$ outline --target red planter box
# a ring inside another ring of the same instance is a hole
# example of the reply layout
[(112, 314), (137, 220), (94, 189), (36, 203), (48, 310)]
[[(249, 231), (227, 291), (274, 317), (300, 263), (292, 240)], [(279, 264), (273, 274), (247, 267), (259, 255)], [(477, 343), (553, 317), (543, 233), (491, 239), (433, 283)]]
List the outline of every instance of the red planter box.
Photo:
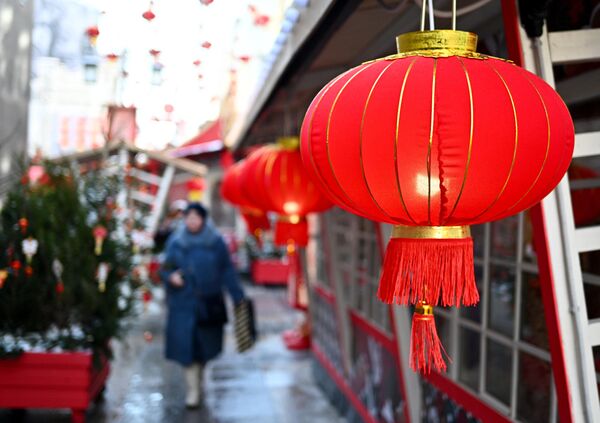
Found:
[(93, 366), (92, 353), (25, 353), (15, 359), (8, 359), (0, 360), (0, 408), (66, 408), (72, 410), (72, 421), (76, 423), (85, 422), (85, 413), (89, 405), (104, 388), (109, 371), (109, 362), (104, 359), (102, 368), (98, 369)]
[(259, 259), (253, 261), (251, 267), (251, 275), (252, 279), (256, 284), (267, 285), (286, 285), (288, 280), (289, 270), (289, 263), (276, 259)]

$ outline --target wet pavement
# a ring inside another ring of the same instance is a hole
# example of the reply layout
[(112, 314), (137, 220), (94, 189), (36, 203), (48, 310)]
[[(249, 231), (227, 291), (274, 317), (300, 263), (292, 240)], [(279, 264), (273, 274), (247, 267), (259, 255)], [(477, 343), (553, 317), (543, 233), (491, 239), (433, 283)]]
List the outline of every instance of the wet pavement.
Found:
[[(226, 327), (225, 353), (208, 365), (204, 374), (204, 395), (201, 407), (195, 410), (187, 410), (184, 405), (185, 388), (182, 369), (174, 363), (165, 361), (163, 357), (163, 335), (164, 311), (157, 301), (139, 318), (123, 341), (114, 343), (115, 357), (103, 400), (88, 411), (88, 422), (149, 423), (193, 422), (220, 423), (344, 423), (316, 385), (311, 372), (311, 352), (291, 352), (285, 349), (280, 336), (281, 332), (296, 325), (301, 317), (286, 304), (286, 295), (284, 289), (248, 287), (247, 292), (254, 299), (260, 339), (251, 351), (240, 354), (236, 353), (231, 324)], [(69, 411), (32, 410), (25, 413), (12, 413), (0, 409), (0, 422), (55, 423), (70, 422)], [(146, 339), (150, 333), (153, 340)]]

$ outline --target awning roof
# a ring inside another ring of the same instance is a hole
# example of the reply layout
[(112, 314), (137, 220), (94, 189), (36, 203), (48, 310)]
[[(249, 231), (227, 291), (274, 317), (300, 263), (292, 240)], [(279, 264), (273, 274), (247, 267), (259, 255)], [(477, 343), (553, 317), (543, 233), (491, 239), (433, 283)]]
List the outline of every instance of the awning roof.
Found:
[(222, 128), (222, 124), (221, 120), (216, 120), (194, 137), (180, 146), (170, 151), (169, 154), (174, 157), (185, 157), (208, 153), (221, 151), (224, 147)]

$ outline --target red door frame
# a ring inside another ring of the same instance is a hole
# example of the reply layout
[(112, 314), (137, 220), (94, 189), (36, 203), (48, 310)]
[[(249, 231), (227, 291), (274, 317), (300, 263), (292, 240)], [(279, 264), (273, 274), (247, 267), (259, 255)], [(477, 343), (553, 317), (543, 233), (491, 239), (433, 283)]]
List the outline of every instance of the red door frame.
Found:
[[(562, 336), (557, 305), (557, 299), (554, 287), (554, 278), (552, 273), (551, 262), (547, 233), (547, 226), (543, 215), (542, 204), (538, 203), (530, 209), (530, 215), (533, 232), (533, 243), (537, 256), (538, 268), (547, 332), (559, 336), (548, 336), (557, 401), (557, 409), (560, 421), (564, 423), (569, 423), (573, 422), (571, 397), (569, 391), (565, 358), (562, 342)], [(520, 66), (524, 65), (524, 56), (520, 33), (520, 24), (517, 6), (517, 0), (501, 0), (505, 38), (510, 59)]]

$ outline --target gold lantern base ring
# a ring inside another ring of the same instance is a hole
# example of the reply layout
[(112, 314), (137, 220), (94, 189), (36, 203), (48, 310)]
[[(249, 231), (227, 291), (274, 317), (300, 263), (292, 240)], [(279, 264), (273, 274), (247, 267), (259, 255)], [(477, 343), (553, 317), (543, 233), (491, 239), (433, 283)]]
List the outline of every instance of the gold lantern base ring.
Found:
[(456, 239), (469, 238), (471, 235), (469, 226), (415, 226), (395, 225), (393, 228), (391, 238), (420, 239)]
[(410, 226), (398, 225), (393, 228), (391, 239), (387, 245), (377, 298), (386, 303), (395, 303), (405, 305), (412, 304), (419, 305), (421, 302), (430, 306), (468, 306), (476, 304), (479, 300), (474, 274), (473, 245), (469, 226)]

